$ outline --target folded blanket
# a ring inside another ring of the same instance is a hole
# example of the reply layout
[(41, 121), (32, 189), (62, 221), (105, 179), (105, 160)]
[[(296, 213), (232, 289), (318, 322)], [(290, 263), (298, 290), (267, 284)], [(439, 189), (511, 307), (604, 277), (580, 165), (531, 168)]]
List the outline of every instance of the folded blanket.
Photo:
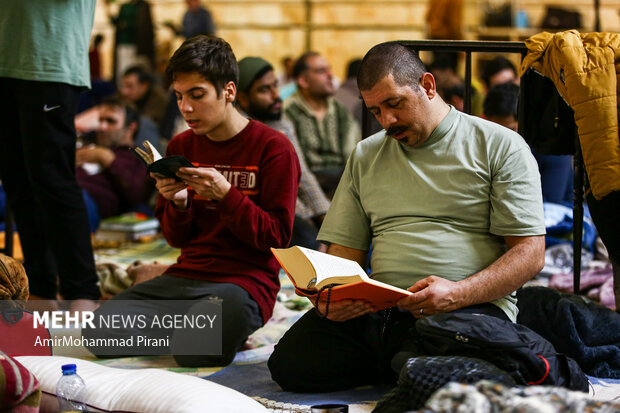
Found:
[[(588, 298), (594, 299), (606, 307), (615, 311), (616, 307), (613, 289), (613, 270), (611, 266), (582, 271), (580, 279), (580, 292), (587, 291)], [(549, 282), (549, 287), (557, 290), (561, 292), (573, 293), (574, 275), (571, 273), (557, 273), (552, 276)]]
[(517, 292), (519, 313), (517, 321), (533, 330), (552, 343), (558, 352), (563, 353), (574, 359), (589, 376), (620, 379), (620, 314), (593, 302), (586, 302), (584, 298), (578, 295), (561, 293), (552, 289), (543, 287), (522, 288)]
[(620, 404), (615, 401), (603, 402), (589, 398), (587, 393), (572, 391), (560, 387), (544, 386), (510, 387), (487, 380), (483, 380), (473, 384), (449, 383), (435, 393), (426, 403), (427, 411), (438, 413), (450, 413), (458, 411), (475, 412), (579, 412), (604, 413), (618, 411)]

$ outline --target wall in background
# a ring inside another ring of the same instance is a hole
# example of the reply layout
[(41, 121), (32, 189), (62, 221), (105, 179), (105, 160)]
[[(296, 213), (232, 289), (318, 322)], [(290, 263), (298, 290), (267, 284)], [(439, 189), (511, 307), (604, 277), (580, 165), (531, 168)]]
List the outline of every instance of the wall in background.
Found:
[[(278, 71), (282, 58), (286, 56), (297, 56), (307, 49), (315, 50), (327, 56), (333, 67), (335, 75), (342, 79), (345, 75), (347, 62), (354, 58), (363, 56), (369, 48), (378, 43), (393, 40), (413, 40), (426, 38), (425, 16), (430, 2), (426, 0), (213, 0), (202, 2), (211, 12), (218, 28), (217, 35), (222, 37), (230, 43), (238, 59), (251, 55), (258, 55), (268, 59)], [(521, 29), (511, 28), (486, 28), (482, 25), (484, 9), (506, 3), (499, 0), (464, 0), (464, 35), (466, 39), (521, 40), (541, 31), (538, 27), (544, 15), (546, 5), (558, 5), (576, 10), (582, 13), (583, 32), (594, 31), (594, 1), (574, 0), (510, 0), (513, 9), (526, 11), (530, 27)], [(165, 67), (167, 59), (182, 41), (162, 24), (169, 21), (179, 25), (185, 10), (185, 2), (181, 0), (150, 0), (157, 29), (156, 35), (160, 58), (159, 68)], [(104, 66), (104, 75), (109, 76), (111, 72), (111, 54), (113, 39), (113, 29), (108, 20), (106, 10), (115, 13), (122, 1), (118, 0), (108, 6), (100, 0), (97, 5), (93, 34), (102, 33), (107, 37), (102, 47)], [(602, 30), (620, 32), (620, 5), (617, 0), (600, 0), (600, 21)]]

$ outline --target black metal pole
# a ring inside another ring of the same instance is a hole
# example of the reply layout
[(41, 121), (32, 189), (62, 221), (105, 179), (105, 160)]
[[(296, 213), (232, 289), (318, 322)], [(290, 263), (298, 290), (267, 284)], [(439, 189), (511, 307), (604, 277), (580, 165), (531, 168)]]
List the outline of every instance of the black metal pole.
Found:
[(471, 52), (467, 51), (466, 54), (465, 77), (464, 81), (465, 83), (464, 108), (464, 112), (468, 114), (472, 114), (472, 84), (471, 86), (472, 78), (472, 59)]
[(573, 218), (573, 275), (574, 277), (573, 292), (578, 295), (580, 291), (581, 256), (582, 244), (583, 215), (584, 211), (583, 203), (584, 199), (584, 171), (583, 158), (580, 146), (578, 131), (575, 135), (574, 177), (574, 195)]
[(594, 1), (595, 15), (595, 21), (594, 30), (595, 32), (599, 32), (601, 31), (600, 22), (600, 16), (599, 11), (600, 13), (600, 0), (596, 0)]
[(14, 249), (13, 240), (13, 235), (14, 221), (13, 216), (11, 211), (7, 205), (5, 215), (5, 241), (3, 251), (5, 255), (13, 257), (13, 247)]

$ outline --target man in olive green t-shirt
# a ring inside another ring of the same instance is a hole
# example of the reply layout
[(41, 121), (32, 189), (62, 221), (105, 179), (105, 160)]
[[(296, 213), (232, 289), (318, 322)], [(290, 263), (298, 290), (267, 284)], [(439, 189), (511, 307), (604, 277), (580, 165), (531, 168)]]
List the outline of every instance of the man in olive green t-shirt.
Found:
[[(359, 143), (351, 155), (317, 239), (330, 243), (328, 253), (354, 260), (364, 266), (372, 244), (371, 264), (372, 278), (409, 290), (413, 294), (399, 301), (397, 308), (376, 312), (366, 302), (355, 300), (317, 304), (318, 312), (308, 311), (279, 341), (269, 361), (272, 378), (288, 391), (332, 391), (392, 380), (411, 352), (416, 320), (429, 315), (448, 312), (479, 313), (515, 322), (517, 313), (516, 300), (512, 293), (541, 270), (544, 264), (544, 222), (540, 181), (536, 163), (526, 143), (518, 134), (490, 122), (461, 113), (445, 103), (437, 93), (435, 80), (413, 51), (397, 43), (383, 43), (372, 48), (364, 59), (358, 77), (358, 85), (366, 105), (385, 129)], [(295, 357), (303, 357), (304, 364), (294, 363)]]

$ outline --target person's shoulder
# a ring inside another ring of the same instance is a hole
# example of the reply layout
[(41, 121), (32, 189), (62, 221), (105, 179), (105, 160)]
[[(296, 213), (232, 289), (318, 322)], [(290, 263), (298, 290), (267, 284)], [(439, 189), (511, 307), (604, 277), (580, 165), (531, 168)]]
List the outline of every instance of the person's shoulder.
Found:
[(302, 99), (298, 90), (283, 100), (283, 109), (289, 116), (293, 113), (298, 112), (302, 110)]
[(287, 114), (283, 114), (280, 120), (278, 121), (281, 128), (280, 130), (282, 131), (287, 130), (293, 130), (294, 133), (294, 125), (292, 121), (285, 115)]
[(353, 152), (354, 157), (359, 161), (362, 161), (366, 159), (374, 159), (387, 145), (394, 144), (398, 144), (396, 141), (386, 136), (385, 130), (382, 130), (358, 142)]
[(506, 145), (514, 147), (519, 149), (527, 147), (527, 144), (521, 135), (514, 131), (503, 126), (480, 117), (459, 112), (458, 113), (460, 125), (459, 126), (459, 130), (464, 130), (468, 126), (474, 129), (476, 135), (489, 145), (493, 146), (498, 145), (504, 146)]
[(247, 130), (248, 134), (266, 141), (274, 141), (279, 142), (283, 140), (288, 142), (289, 140), (282, 132), (271, 127), (259, 121), (250, 118)]
[(377, 148), (385, 143), (389, 139), (386, 135), (385, 129), (380, 131), (367, 137), (359, 142), (357, 146), (362, 148), (369, 149), (377, 147)]

